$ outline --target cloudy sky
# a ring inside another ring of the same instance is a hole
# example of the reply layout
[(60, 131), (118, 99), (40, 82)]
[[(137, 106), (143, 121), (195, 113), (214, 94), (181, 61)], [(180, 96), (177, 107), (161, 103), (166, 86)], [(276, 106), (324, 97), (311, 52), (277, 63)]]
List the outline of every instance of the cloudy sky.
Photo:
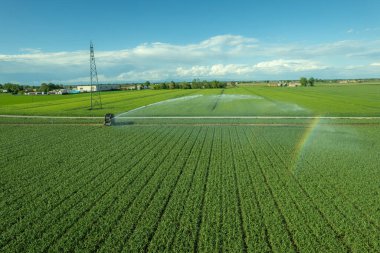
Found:
[(279, 1), (239, 0), (232, 1), (214, 0), (205, 1), (195, 0), (184, 1), (172, 0), (81, 1), (67, 0), (32, 1), (22, 0), (2, 0), (0, 4), (0, 83), (11, 82), (36, 85), (45, 82), (69, 84), (89, 82), (89, 44), (91, 39), (94, 43), (99, 82), (116, 83), (139, 81), (159, 81), (203, 79), (235, 80), (297, 79), (301, 76), (312, 76), (318, 78), (365, 78), (380, 77), (380, 20), (378, 16), (380, 0), (335, 0), (304, 1), (300, 0)]

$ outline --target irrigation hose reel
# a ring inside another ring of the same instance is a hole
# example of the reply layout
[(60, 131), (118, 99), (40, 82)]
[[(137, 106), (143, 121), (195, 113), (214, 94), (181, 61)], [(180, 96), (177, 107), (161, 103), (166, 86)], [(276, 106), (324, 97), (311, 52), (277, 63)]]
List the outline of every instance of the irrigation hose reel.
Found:
[(114, 114), (110, 113), (106, 113), (108, 114), (105, 114), (104, 121), (104, 125), (107, 126), (111, 126), (113, 124)]

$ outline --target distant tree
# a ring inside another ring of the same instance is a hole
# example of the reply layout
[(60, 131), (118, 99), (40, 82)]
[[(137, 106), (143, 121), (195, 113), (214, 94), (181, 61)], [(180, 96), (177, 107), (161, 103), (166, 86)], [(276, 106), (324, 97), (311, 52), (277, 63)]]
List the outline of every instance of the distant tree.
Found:
[(148, 87), (148, 89), (151, 84), (150, 81), (146, 81), (144, 84), (144, 86)]
[(183, 81), (178, 83), (177, 84), (178, 89), (184, 89), (186, 85), (186, 82)]
[[(227, 87), (227, 83), (225, 82), (219, 82), (218, 88), (226, 88)], [(238, 87), (236, 85), (235, 83), (235, 87)]]
[(315, 79), (312, 77), (311, 76), (308, 80), (308, 85), (310, 86), (314, 86), (315, 82)]
[(49, 83), (48, 86), (48, 91), (50, 91), (56, 89), (56, 85), (52, 83)]
[(168, 89), (169, 86), (164, 82), (160, 84), (159, 84), (161, 89)]
[(308, 79), (306, 77), (302, 77), (301, 76), (300, 81), (301, 86), (307, 86), (308, 82)]
[(206, 80), (205, 79), (202, 83), (202, 88), (212, 88), (212, 83)]
[(46, 92), (58, 89), (62, 89), (64, 87), (61, 85), (57, 85), (53, 83), (42, 83), (39, 88), (39, 91), (44, 92)]
[(176, 83), (173, 81), (171, 81), (168, 86), (170, 90), (171, 89), (175, 89), (178, 88)]
[[(198, 79), (193, 79), (191, 83), (189, 83), (190, 87), (193, 89), (197, 89), (202, 87), (202, 82)], [(182, 82), (181, 84), (181, 88), (185, 89), (188, 85), (187, 86), (187, 82)]]
[(215, 80), (214, 80), (212, 81), (211, 82), (211, 88), (218, 88), (219, 86), (219, 81)]
[(181, 82), (180, 84), (180, 88), (185, 89), (192, 89), (193, 85), (193, 83), (189, 84), (191, 83), (185, 82)]
[(20, 91), (22, 87), (21, 87), (17, 84), (10, 83), (6, 83), (3, 85), (3, 89), (7, 90), (9, 93), (16, 94)]
[(24, 86), (24, 91), (27, 92), (33, 91), (34, 87), (29, 85), (25, 85), (27, 86)]
[[(188, 85), (190, 85), (192, 89), (199, 89), (203, 87), (205, 82), (208, 82), (206, 81), (200, 81), (199, 79), (195, 79), (191, 82), (192, 83)], [(187, 83), (185, 86), (187, 87)]]

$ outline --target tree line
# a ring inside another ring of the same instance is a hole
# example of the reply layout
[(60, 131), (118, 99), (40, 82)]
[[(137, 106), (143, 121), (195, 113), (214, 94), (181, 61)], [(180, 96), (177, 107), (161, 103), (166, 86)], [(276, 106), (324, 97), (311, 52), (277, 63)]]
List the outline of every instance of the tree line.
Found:
[(173, 82), (175, 81), (161, 83), (152, 85), (148, 82), (145, 83), (145, 86), (150, 86), (157, 90), (158, 89), (200, 89), (221, 88), (226, 88), (227, 84), (226, 82), (221, 82), (216, 80), (210, 81), (204, 80), (202, 81), (198, 79), (195, 79), (191, 82)]
[(309, 86), (313, 86), (315, 85), (315, 81), (317, 81), (312, 77), (311, 76), (308, 80), (306, 77), (302, 77), (301, 76), (300, 81), (301, 86), (305, 86), (303, 87)]
[(28, 92), (31, 91), (35, 90), (41, 92), (46, 92), (58, 89), (63, 89), (64, 87), (63, 85), (59, 84), (47, 83), (43, 83), (39, 86), (23, 85), (16, 84), (12, 83), (7, 83), (3, 84), (0, 84), (0, 90), (5, 90), (9, 93), (15, 94)]

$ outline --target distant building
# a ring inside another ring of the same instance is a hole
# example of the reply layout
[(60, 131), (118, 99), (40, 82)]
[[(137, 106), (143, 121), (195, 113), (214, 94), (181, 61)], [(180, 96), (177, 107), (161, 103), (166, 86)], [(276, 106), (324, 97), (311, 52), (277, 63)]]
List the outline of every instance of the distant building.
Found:
[(9, 91), (5, 89), (4, 90), (3, 88), (2, 93), (7, 93)]
[(299, 82), (290, 82), (288, 85), (288, 87), (297, 87), (301, 85)]
[(139, 90), (148, 89), (149, 87), (142, 84), (134, 84), (126, 86), (125, 86), (121, 89), (126, 90)]
[(126, 90), (137, 90), (137, 86), (133, 85), (129, 86), (128, 87), (127, 85)]
[(32, 92), (28, 92), (24, 94), (26, 95), (45, 95), (49, 94), (46, 92), (41, 92), (34, 91)]
[(60, 90), (56, 90), (50, 91), (47, 93), (50, 95), (62, 95), (69, 94), (69, 90), (65, 89), (58, 89)]
[(78, 90), (69, 90), (69, 94), (78, 94), (81, 92)]
[[(119, 90), (120, 90), (120, 85), (112, 84), (104, 84), (100, 85), (99, 84), (100, 90), (101, 91)], [(81, 92), (90, 92), (92, 88), (92, 91), (97, 91), (97, 86), (95, 85), (78, 85), (76, 89), (77, 90), (79, 90)]]

